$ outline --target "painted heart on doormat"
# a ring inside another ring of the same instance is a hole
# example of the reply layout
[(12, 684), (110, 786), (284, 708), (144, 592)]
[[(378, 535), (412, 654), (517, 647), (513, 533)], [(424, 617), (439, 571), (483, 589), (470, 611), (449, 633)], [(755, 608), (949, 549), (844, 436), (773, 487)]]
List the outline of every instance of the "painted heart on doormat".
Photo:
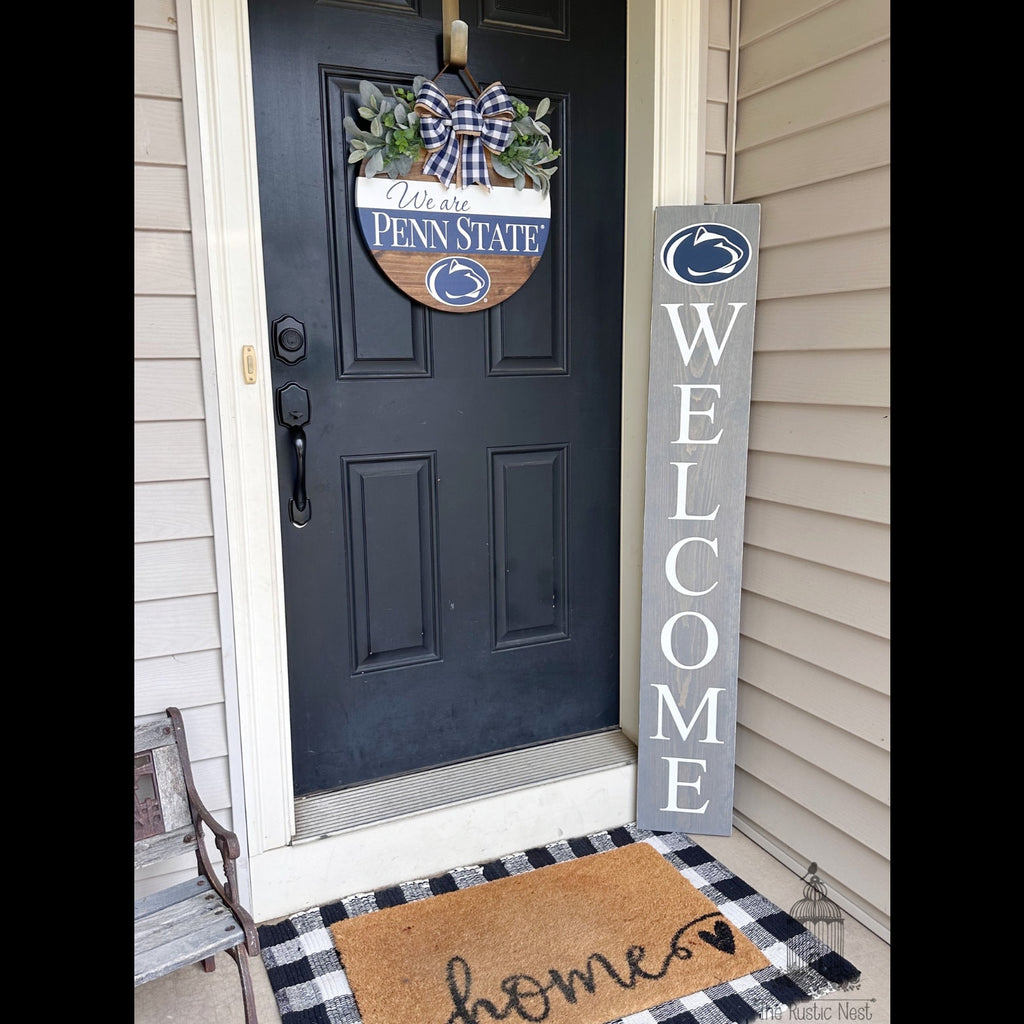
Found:
[(550, 128), (543, 119), (550, 109), (550, 99), (542, 98), (532, 112), (526, 102), (508, 93), (501, 82), (494, 82), (474, 97), (446, 94), (431, 80), (418, 75), (411, 90), (393, 85), (389, 96), (371, 82), (361, 81), (358, 113), (366, 128), (349, 116), (344, 119), (349, 162), (361, 165), (355, 183), (355, 202), (361, 234), (380, 269), (401, 291), (430, 308), (453, 313), (472, 312), (499, 304), (518, 290), (531, 276), (545, 250), (551, 229), (550, 182), (560, 150), (553, 148)]
[(860, 978), (855, 967), (681, 833), (655, 833), (628, 826), (554, 844), (369, 893), (354, 895), (259, 928), (262, 954), (284, 1024), (487, 1024), (492, 1021), (542, 1021), (548, 1024), (726, 1024), (777, 1015), (784, 1007), (819, 997)]

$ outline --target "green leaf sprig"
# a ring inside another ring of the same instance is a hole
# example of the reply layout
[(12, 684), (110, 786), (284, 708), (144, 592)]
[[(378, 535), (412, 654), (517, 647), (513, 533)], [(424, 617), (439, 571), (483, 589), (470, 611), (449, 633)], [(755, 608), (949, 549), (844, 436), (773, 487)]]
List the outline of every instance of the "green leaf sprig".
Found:
[(541, 120), (550, 109), (550, 101), (547, 97), (539, 101), (535, 114), (531, 117), (527, 103), (515, 97), (511, 97), (516, 117), (513, 123), (515, 135), (507, 148), (501, 153), (492, 155), (492, 166), (497, 173), (513, 180), (516, 189), (521, 191), (525, 186), (527, 178), (531, 179), (533, 188), (546, 197), (549, 193), (551, 176), (558, 170), (551, 163), (561, 155), (561, 150), (552, 148), (550, 128)]
[(419, 126), (419, 115), (413, 110), (417, 93), (426, 79), (417, 75), (411, 91), (394, 85), (391, 96), (387, 96), (374, 84), (365, 80), (360, 82), (360, 103), (358, 114), (370, 124), (369, 131), (359, 128), (351, 116), (347, 116), (343, 123), (349, 138), (349, 163), (360, 163), (366, 161), (365, 174), (368, 178), (384, 172), (391, 178), (406, 177), (423, 149)]

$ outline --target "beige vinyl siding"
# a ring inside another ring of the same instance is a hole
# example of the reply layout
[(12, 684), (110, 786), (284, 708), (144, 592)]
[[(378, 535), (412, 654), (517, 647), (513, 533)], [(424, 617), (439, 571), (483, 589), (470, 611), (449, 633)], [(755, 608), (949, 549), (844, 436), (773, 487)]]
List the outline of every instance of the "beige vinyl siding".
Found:
[(882, 0), (743, 0), (740, 17), (736, 107), (735, 203), (760, 203), (762, 214), (748, 468), (738, 706), (736, 819), (739, 829), (801, 870), (813, 861), (840, 905), (885, 938), (889, 934), (889, 12)]
[[(173, 0), (135, 0), (135, 146), (134, 157), (135, 311), (134, 334), (135, 482), (134, 536), (135, 550), (135, 721), (176, 704), (183, 711), (197, 787), (210, 809), (230, 826), (231, 799), (210, 469), (201, 359), (177, 25)], [(149, 868), (135, 888), (140, 895), (191, 874), (195, 866), (190, 857)]]
[(708, 0), (708, 31), (706, 88), (704, 198), (705, 204), (721, 204), (726, 202), (727, 174), (727, 157), (730, 152), (728, 104), (730, 94), (731, 30), (732, 0)]

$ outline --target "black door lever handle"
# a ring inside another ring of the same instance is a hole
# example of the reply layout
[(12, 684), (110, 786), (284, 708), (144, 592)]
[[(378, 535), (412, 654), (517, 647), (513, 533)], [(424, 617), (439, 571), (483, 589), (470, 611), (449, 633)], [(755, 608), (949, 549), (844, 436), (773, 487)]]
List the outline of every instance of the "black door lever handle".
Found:
[(304, 431), (300, 428), (291, 428), (291, 437), (295, 454), (296, 468), (295, 474), (294, 495), (289, 501), (289, 516), (293, 524), (298, 527), (302, 527), (308, 523), (311, 517), (311, 503), (306, 495), (305, 484), (305, 463), (306, 439)]
[(276, 390), (278, 421), (289, 429), (295, 460), (293, 495), (289, 500), (289, 518), (293, 525), (300, 528), (307, 524), (311, 517), (311, 503), (306, 492), (306, 437), (303, 428), (309, 422), (310, 416), (309, 392), (296, 383), (290, 382)]

